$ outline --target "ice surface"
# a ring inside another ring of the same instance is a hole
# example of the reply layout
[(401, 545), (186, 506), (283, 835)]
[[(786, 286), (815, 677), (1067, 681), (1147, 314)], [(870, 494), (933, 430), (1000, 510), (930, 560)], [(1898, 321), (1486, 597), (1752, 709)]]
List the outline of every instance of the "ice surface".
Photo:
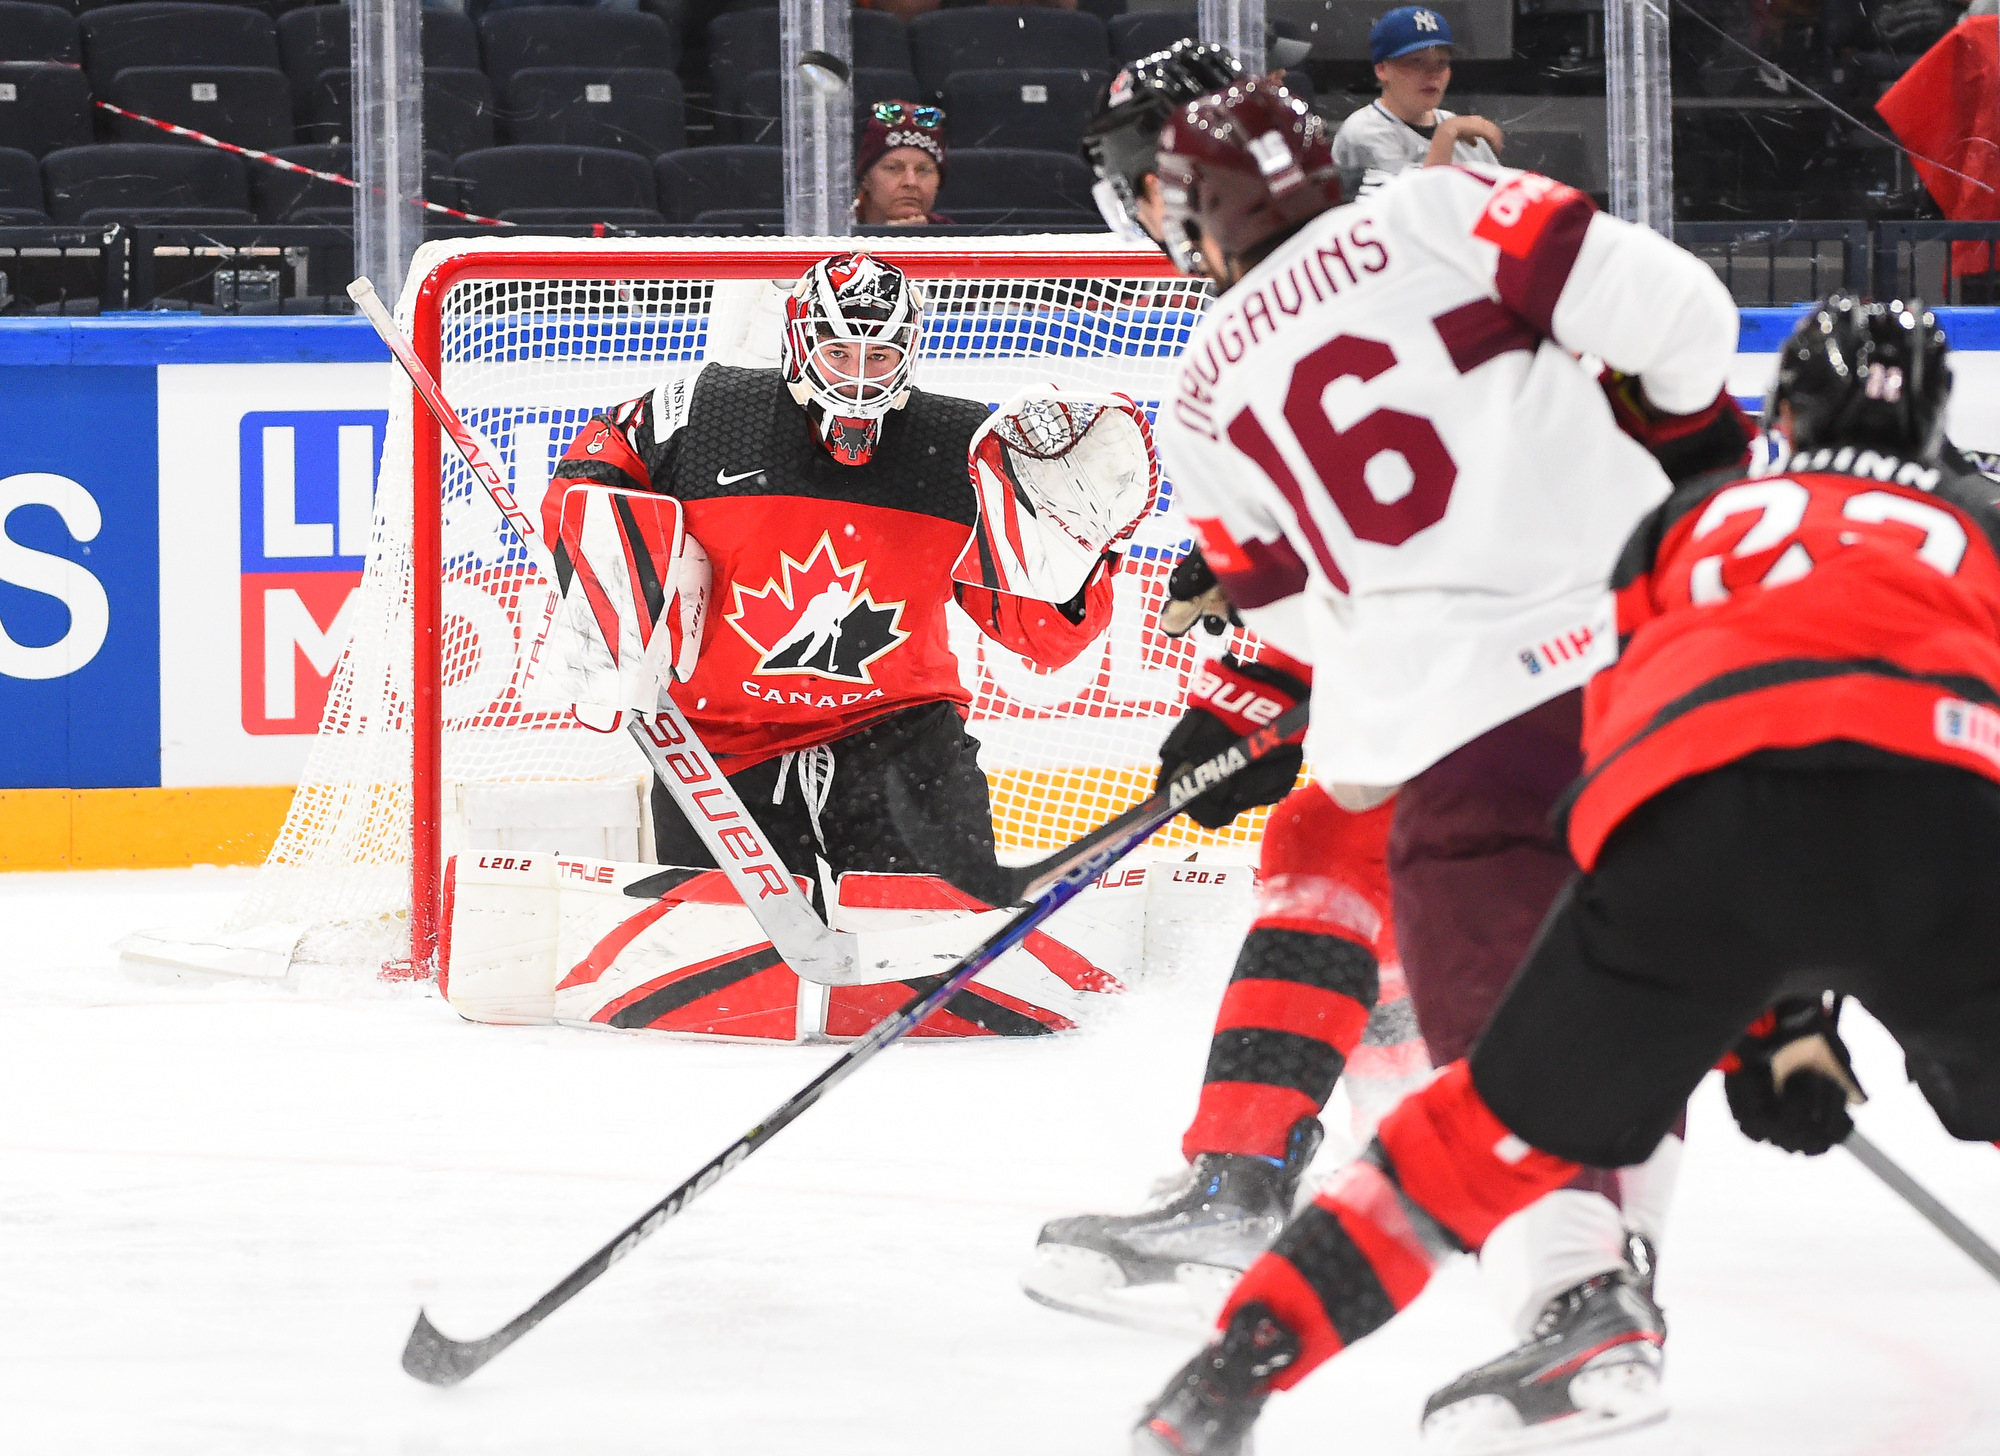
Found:
[[(0, 1452), (447, 1456), (463, 1453), (769, 1453), (856, 1456), (1120, 1453), (1134, 1412), (1189, 1352), (1184, 1343), (1053, 1314), (1019, 1295), (1013, 1275), (1047, 1216), (1130, 1204), (1175, 1161), (1224, 967), (1137, 992), (1100, 1026), (1048, 1043), (904, 1045), (885, 1055), (528, 1338), (462, 1387), (433, 1391), (401, 1374), (397, 1355), (419, 1304), (451, 1335), (485, 1334), (809, 1077), (832, 1053), (467, 1025), (419, 987), (141, 984), (119, 974), (109, 943), (136, 927), (221, 917), (247, 876), (193, 871), (0, 878)], [(1739, 1138), (1713, 1082), (1701, 1090), (1662, 1278), (1674, 1414), (1666, 1426), (1581, 1448), (1605, 1456), (1917, 1456), (2000, 1452), (2000, 1289), (1843, 1154), (1794, 1159)], [(1271, 1405), (1259, 1456), (1416, 1452), (1415, 1421), (1427, 1391), (1508, 1342), (1481, 1277), (1457, 1266), (1398, 1324)], [(1867, 1131), (1991, 1238), (2000, 1239), (2000, 1150), (1949, 1141), (1909, 1086), (1887, 1038), (1858, 1016), (1849, 1035), (1875, 1103), (1861, 1114)]]

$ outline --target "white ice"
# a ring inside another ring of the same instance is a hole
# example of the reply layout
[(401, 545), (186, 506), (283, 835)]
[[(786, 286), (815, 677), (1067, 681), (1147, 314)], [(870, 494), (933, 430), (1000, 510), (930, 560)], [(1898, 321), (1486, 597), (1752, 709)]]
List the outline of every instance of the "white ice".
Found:
[[(439, 1456), (455, 1453), (790, 1453), (859, 1456), (1120, 1453), (1134, 1413), (1190, 1351), (1185, 1342), (1092, 1324), (1039, 1308), (1013, 1280), (1045, 1217), (1131, 1203), (1176, 1160), (1224, 964), (1137, 991), (1098, 1026), (1048, 1042), (904, 1045), (882, 1057), (530, 1336), (460, 1388), (435, 1391), (404, 1376), (397, 1355), (419, 1304), (449, 1333), (474, 1336), (503, 1320), (824, 1065), (829, 1049), (737, 1046), (467, 1025), (421, 988), (138, 983), (119, 974), (108, 943), (133, 928), (219, 916), (246, 883), (244, 874), (190, 871), (0, 876), (0, 1452)], [(1843, 1154), (1794, 1159), (1740, 1138), (1712, 1081), (1701, 1090), (1662, 1276), (1674, 1414), (1666, 1425), (1582, 1449), (1608, 1456), (1989, 1456), (2000, 1449), (2000, 1288)], [(1508, 1342), (1480, 1276), (1461, 1263), (1404, 1318), (1270, 1406), (1259, 1456), (1412, 1452), (1424, 1394)], [(1939, 1130), (1882, 1033), (1858, 1016), (1849, 1035), (1873, 1098), (1862, 1125), (1990, 1238), (2000, 1240), (2000, 1150), (1954, 1144)]]

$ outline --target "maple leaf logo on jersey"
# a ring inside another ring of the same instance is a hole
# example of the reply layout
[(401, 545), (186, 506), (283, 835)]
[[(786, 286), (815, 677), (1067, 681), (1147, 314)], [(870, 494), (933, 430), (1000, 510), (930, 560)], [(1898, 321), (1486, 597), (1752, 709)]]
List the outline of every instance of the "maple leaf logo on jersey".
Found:
[(733, 583), (734, 609), (724, 618), (761, 656), (755, 671), (759, 676), (810, 675), (870, 684), (869, 664), (895, 648), (910, 635), (898, 626), (905, 601), (878, 604), (860, 585), (867, 562), (844, 566), (831, 546), (830, 533), (824, 533), (803, 563), (781, 551), (781, 576), (752, 591)]

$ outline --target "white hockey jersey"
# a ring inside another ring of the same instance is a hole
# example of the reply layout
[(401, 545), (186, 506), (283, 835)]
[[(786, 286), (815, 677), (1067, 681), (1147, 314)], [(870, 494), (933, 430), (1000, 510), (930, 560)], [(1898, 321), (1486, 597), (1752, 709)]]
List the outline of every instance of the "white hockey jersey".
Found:
[(1397, 785), (1486, 730), (1579, 685), (1616, 653), (1607, 579), (1626, 536), (1670, 486), (1651, 455), (1617, 427), (1584, 353), (1640, 378), (1654, 406), (1691, 414), (1714, 401), (1733, 356), (1738, 320), (1730, 295), (1705, 265), (1656, 234), (1596, 212), (1585, 196), (1542, 176), (1503, 169), (1433, 168), (1404, 174), (1369, 197), (1315, 218), (1219, 299), (1190, 341), (1175, 389), (1159, 408), (1158, 446), (1207, 556), (1254, 630), (1317, 666), (1307, 756), (1323, 782)]

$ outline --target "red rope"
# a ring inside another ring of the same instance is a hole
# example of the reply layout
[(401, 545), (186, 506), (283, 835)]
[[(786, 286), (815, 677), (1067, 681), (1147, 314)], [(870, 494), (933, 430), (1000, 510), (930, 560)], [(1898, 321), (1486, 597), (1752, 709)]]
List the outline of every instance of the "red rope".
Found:
[[(207, 146), (292, 172), (357, 189), (359, 184), (352, 179), (337, 173), (317, 170), (267, 152), (230, 143), (205, 133), (130, 111), (105, 101), (95, 100), (93, 104), (114, 114), (146, 124), (173, 135), (185, 137)], [(518, 226), (502, 220), (462, 211), (425, 200), (418, 200), (416, 204), (425, 210), (475, 223), (507, 227)]]

